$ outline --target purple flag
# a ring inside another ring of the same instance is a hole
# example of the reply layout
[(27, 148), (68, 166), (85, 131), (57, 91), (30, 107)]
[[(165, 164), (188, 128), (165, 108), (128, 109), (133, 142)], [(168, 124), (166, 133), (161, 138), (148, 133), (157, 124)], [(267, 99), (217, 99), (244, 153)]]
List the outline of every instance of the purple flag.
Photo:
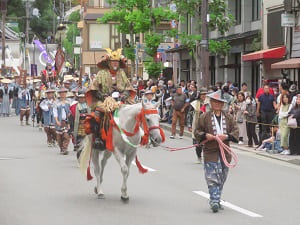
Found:
[(36, 44), (42, 53), (43, 57), (47, 63), (49, 63), (53, 64), (54, 61), (53, 60), (48, 54), (46, 50), (44, 45), (38, 40), (34, 40), (34, 42), (33, 40), (34, 44)]

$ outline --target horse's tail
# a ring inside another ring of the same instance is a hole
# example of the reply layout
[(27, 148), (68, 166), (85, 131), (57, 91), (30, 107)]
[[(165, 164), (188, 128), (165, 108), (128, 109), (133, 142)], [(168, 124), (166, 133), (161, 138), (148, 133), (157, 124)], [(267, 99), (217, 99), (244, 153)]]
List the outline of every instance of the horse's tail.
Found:
[(143, 166), (138, 159), (137, 155), (135, 158), (137, 168), (139, 169), (139, 172), (143, 174), (148, 172), (148, 169), (144, 168)]

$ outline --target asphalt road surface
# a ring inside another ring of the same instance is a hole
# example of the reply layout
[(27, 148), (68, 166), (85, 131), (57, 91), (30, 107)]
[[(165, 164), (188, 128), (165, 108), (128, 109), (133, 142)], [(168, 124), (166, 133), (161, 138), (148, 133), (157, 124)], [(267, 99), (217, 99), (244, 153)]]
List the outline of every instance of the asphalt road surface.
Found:
[[(138, 155), (142, 164), (150, 168), (151, 172), (143, 175), (139, 174), (136, 167), (132, 165), (128, 185), (128, 190), (130, 197), (129, 203), (125, 204), (120, 199), (120, 191), (122, 178), (119, 166), (114, 158), (110, 159), (106, 168), (104, 176), (104, 185), (105, 199), (98, 199), (93, 192), (95, 180), (87, 182), (78, 167), (74, 152), (66, 156), (59, 155), (59, 148), (47, 148), (45, 134), (32, 126), (20, 127), (17, 117), (0, 118), (0, 225), (138, 225), (194, 225), (199, 224), (210, 225), (246, 225), (250, 224), (271, 225), (295, 225), (300, 224), (299, 204), (300, 200), (300, 167), (248, 153), (238, 151), (239, 161), (238, 166), (230, 171), (228, 179), (225, 185), (223, 196), (225, 209), (214, 215), (209, 208), (207, 197), (207, 188), (203, 171), (203, 165), (196, 163), (196, 158), (194, 150), (187, 150), (175, 152), (169, 152), (160, 147), (148, 149), (139, 148)], [(191, 145), (191, 140), (186, 137), (182, 140), (177, 139), (173, 140), (167, 139), (166, 145), (174, 147)]]

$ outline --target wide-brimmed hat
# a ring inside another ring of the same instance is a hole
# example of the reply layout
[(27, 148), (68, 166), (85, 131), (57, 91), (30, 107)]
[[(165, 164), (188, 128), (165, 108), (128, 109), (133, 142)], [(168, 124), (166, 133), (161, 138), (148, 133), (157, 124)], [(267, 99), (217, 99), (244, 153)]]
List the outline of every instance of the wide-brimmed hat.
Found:
[(46, 90), (45, 93), (54, 93), (56, 91), (54, 89), (50, 88)]
[(79, 89), (78, 92), (78, 97), (85, 97), (86, 90), (84, 89)]
[(150, 94), (154, 94), (152, 90), (148, 90), (144, 93), (145, 95)]
[(61, 88), (57, 91), (59, 93), (68, 92), (68, 89), (67, 89), (63, 87)]
[(1, 80), (1, 83), (6, 84), (8, 84), (12, 82), (12, 81), (6, 78), (5, 78)]
[(207, 98), (208, 96), (211, 100), (212, 99), (222, 102), (227, 103), (227, 100), (223, 98), (223, 96), (221, 90), (219, 90), (217, 91), (207, 95)]
[(207, 88), (203, 87), (201, 87), (199, 91), (199, 94), (202, 95), (203, 94), (207, 94), (208, 92)]
[(33, 83), (37, 83), (42, 81), (39, 79), (35, 79), (34, 78)]
[(289, 89), (290, 92), (296, 92), (297, 90), (297, 88), (295, 84), (292, 84)]
[(67, 92), (66, 98), (67, 96), (67, 98), (71, 98), (75, 97), (74, 93), (71, 92)]

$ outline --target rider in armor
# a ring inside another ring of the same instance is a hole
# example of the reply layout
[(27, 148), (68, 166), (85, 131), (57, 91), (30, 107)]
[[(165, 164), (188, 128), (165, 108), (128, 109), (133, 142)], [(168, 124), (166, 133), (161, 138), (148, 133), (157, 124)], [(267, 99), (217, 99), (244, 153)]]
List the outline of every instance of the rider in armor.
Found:
[(86, 98), (87, 102), (91, 109), (92, 113), (88, 115), (85, 124), (85, 130), (87, 134), (92, 133), (94, 137), (93, 145), (95, 149), (105, 150), (105, 143), (102, 137), (102, 132), (99, 131), (103, 129), (107, 131), (109, 124), (107, 112), (101, 108), (101, 104), (108, 95), (109, 97), (112, 93), (119, 92), (121, 97), (121, 101), (125, 103), (132, 103), (135, 95), (135, 91), (125, 73), (124, 69), (126, 65), (126, 61), (125, 57), (121, 55), (122, 49), (118, 49), (117, 51), (112, 51), (111, 49), (107, 49), (108, 55), (104, 56), (101, 60), (97, 65), (100, 69), (92, 84), (86, 94)]

